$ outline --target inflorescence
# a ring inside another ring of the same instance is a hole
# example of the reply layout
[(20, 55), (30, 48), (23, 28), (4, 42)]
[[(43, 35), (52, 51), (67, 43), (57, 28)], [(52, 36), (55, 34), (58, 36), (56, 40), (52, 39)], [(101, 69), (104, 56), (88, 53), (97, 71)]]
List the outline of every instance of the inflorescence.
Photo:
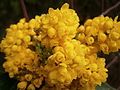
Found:
[(5, 37), (0, 44), (1, 52), (4, 52), (6, 56), (5, 57), (6, 60), (3, 65), (5, 72), (8, 72), (10, 78), (16, 78), (19, 82), (16, 87), (20, 90), (34, 90), (37, 88), (41, 88), (41, 90), (95, 90), (96, 86), (102, 84), (100, 83), (106, 82), (107, 74), (107, 70), (105, 67), (105, 59), (97, 56), (98, 51), (103, 51), (103, 53), (108, 54), (111, 52), (117, 52), (120, 48), (120, 22), (117, 22), (117, 16), (113, 21), (112, 18), (101, 16), (90, 19), (87, 20), (84, 25), (79, 25), (79, 19), (76, 13), (73, 9), (69, 9), (69, 5), (66, 3), (59, 9), (55, 9), (51, 8), (48, 10), (48, 14), (43, 14), (40, 16), (36, 16), (35, 19), (32, 19), (28, 22), (25, 21), (25, 19), (21, 19), (17, 24), (13, 24), (8, 28), (6, 29), (7, 33)]

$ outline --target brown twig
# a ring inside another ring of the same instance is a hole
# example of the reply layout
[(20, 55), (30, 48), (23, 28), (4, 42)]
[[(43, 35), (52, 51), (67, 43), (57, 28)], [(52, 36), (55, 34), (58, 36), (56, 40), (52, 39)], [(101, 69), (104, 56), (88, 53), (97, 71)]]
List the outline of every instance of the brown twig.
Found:
[(102, 12), (101, 16), (102, 15), (105, 15), (110, 12), (110, 11), (114, 9), (120, 5), (120, 1), (117, 2), (117, 3), (106, 10), (107, 11)]
[(74, 8), (74, 0), (71, 0), (71, 8)]
[(107, 69), (112, 65), (117, 62), (118, 58), (116, 55), (113, 60), (109, 63), (108, 64), (106, 67)]
[(73, 10), (74, 7), (74, 0), (68, 0), (68, 2)]
[(25, 0), (20, 0), (20, 4), (25, 18), (26, 18), (27, 22), (29, 19), (28, 14), (26, 8), (24, 1)]
[(120, 90), (120, 86), (116, 89), (119, 90)]

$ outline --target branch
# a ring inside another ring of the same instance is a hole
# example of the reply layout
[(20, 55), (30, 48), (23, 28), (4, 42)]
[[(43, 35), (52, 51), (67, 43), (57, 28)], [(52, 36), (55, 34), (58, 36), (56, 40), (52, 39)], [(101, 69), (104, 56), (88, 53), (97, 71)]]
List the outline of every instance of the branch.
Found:
[(28, 14), (26, 8), (24, 1), (25, 0), (20, 0), (20, 4), (25, 18), (26, 18), (27, 22), (29, 19)]
[(74, 0), (71, 0), (71, 8), (74, 8)]
[(110, 11), (114, 9), (120, 5), (120, 1), (117, 2), (117, 3), (109, 8), (100, 15), (105, 15), (110, 12)]
[(68, 0), (68, 2), (73, 10), (74, 7), (74, 0)]
[(115, 90), (120, 90), (120, 85), (119, 87)]
[(116, 55), (115, 58), (109, 63), (108, 64), (106, 67), (107, 69), (112, 65), (117, 62), (118, 58)]

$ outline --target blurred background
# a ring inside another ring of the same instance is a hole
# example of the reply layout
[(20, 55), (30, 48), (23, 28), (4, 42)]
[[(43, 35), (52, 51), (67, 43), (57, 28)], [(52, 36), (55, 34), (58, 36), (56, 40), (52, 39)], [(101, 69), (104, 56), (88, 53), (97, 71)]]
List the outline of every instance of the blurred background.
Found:
[[(112, 7), (112, 6), (117, 4), (111, 11), (105, 14), (105, 16), (109, 16), (110, 17), (115, 18), (115, 16), (120, 16), (120, 0), (23, 0), (25, 4), (28, 15), (28, 16), (30, 19), (35, 17), (35, 15), (40, 15), (44, 13), (47, 13), (48, 8), (50, 7), (54, 8), (58, 8), (62, 6), (65, 2), (69, 3), (71, 8), (73, 8), (77, 13), (80, 18), (80, 23), (82, 24), (89, 18), (93, 18), (100, 15), (107, 10), (107, 9)], [(20, 18), (24, 18), (24, 16), (22, 8), (20, 2), (20, 0), (0, 0), (0, 39), (1, 41), (5, 34), (5, 28), (9, 27), (10, 24), (16, 23), (18, 22)], [(120, 54), (119, 52), (115, 52), (117, 53), (112, 53), (109, 55), (105, 55), (101, 53), (100, 54), (99, 56), (102, 57), (106, 57), (107, 60), (106, 61), (107, 64), (111, 62), (116, 57), (117, 57), (117, 61), (108, 68), (109, 72), (108, 71), (109, 76), (108, 79), (108, 83), (115, 88), (120, 88)], [(3, 56), (4, 55), (0, 56), (0, 60), (2, 61), (3, 57)], [(119, 21), (119, 18), (118, 19)]]

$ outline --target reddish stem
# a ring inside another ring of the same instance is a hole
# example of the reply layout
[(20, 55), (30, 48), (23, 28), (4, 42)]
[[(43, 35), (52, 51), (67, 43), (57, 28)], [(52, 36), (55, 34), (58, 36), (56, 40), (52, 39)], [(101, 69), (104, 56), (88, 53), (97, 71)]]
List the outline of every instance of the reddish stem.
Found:
[(72, 0), (68, 0), (68, 4), (69, 3), (71, 8), (73, 9), (74, 7), (74, 1)]
[(74, 8), (74, 2), (75, 1), (71, 0), (71, 8)]
[(102, 15), (105, 15), (109, 13), (111, 11), (116, 8), (120, 5), (120, 1), (117, 2), (117, 3), (106, 10), (107, 11), (102, 12), (101, 16)]
[(119, 87), (115, 90), (120, 90), (120, 85)]
[(27, 22), (29, 19), (28, 14), (26, 8), (24, 1), (25, 0), (20, 0), (20, 4), (25, 18), (26, 18)]
[(117, 62), (118, 58), (116, 55), (115, 58), (109, 63), (107, 63), (109, 64), (105, 67), (108, 68), (112, 65)]

